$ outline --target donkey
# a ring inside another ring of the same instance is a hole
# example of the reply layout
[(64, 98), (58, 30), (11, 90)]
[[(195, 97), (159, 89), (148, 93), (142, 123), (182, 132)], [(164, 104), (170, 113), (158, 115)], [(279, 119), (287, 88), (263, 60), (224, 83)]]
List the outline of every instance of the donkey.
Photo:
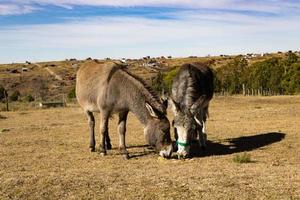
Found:
[(129, 156), (126, 146), (125, 141), (126, 124), (128, 112), (132, 112), (144, 126), (144, 133), (146, 141), (158, 151), (160, 156), (166, 157), (170, 157), (172, 153), (172, 143), (170, 133), (170, 123), (166, 116), (166, 108), (163, 103), (152, 89), (141, 79), (127, 71), (126, 66), (112, 62), (106, 63), (92, 60), (85, 63), (81, 66), (77, 73), (76, 88), (76, 93), (77, 99), (87, 116), (90, 129), (90, 147), (91, 151), (95, 151), (95, 135), (94, 131), (95, 123), (93, 112), (100, 112), (100, 153), (103, 157), (111, 147), (108, 131), (108, 122), (111, 115), (117, 113), (119, 114), (118, 130), (119, 134), (119, 149), (124, 158), (128, 160)]
[(184, 64), (179, 70), (172, 83), (172, 93), (169, 101), (174, 115), (173, 123), (176, 142), (178, 149), (177, 153), (179, 157), (185, 157), (189, 156), (191, 143), (196, 141), (197, 135), (199, 136), (199, 144), (204, 150), (206, 146), (206, 136), (205, 123), (208, 116), (208, 112), (209, 102), (212, 98), (214, 89), (213, 80), (213, 73), (211, 69), (204, 64), (198, 63), (193, 63), (191, 64)]

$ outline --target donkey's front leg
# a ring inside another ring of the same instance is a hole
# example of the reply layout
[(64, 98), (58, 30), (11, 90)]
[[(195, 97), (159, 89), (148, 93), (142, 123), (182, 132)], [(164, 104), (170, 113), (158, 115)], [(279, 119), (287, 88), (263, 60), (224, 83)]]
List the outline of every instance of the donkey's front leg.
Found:
[(203, 125), (198, 127), (199, 141), (200, 146), (204, 151), (206, 148), (206, 144), (207, 136), (205, 132), (206, 131), (205, 128), (206, 125), (204, 121), (203, 120), (202, 124)]
[(119, 113), (118, 131), (119, 133), (119, 149), (124, 158), (125, 159), (129, 159), (129, 155), (127, 149), (126, 150), (125, 138), (126, 128), (126, 124), (128, 113), (128, 111), (123, 112)]
[(100, 120), (100, 155), (104, 156), (105, 154), (106, 156), (106, 148), (105, 141), (108, 136), (108, 127), (109, 117), (109, 113), (105, 112), (101, 112), (100, 115), (101, 115)]

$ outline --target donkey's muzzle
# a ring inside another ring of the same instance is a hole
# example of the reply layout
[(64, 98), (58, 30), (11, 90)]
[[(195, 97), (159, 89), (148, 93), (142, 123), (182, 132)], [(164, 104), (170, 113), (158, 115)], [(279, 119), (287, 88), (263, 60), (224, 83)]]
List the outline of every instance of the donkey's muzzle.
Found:
[(173, 150), (173, 147), (171, 143), (170, 145), (166, 146), (160, 150), (159, 155), (165, 158), (170, 158), (172, 154)]

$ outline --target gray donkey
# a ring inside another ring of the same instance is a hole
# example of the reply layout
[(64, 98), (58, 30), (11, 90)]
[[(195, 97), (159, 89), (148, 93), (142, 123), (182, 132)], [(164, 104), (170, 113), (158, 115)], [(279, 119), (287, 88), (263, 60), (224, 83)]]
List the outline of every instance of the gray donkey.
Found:
[(104, 156), (107, 149), (111, 149), (111, 146), (108, 131), (108, 122), (111, 115), (115, 113), (119, 114), (118, 130), (119, 134), (119, 148), (125, 159), (130, 158), (126, 149), (125, 141), (126, 123), (128, 112), (132, 112), (144, 126), (144, 132), (145, 138), (150, 145), (156, 148), (160, 156), (166, 157), (170, 157), (172, 152), (172, 143), (170, 135), (170, 124), (166, 116), (166, 108), (158, 97), (153, 91), (144, 81), (128, 72), (125, 66), (111, 62), (107, 63), (96, 61), (88, 61), (80, 67), (77, 73), (76, 88), (76, 94), (78, 102), (84, 110), (87, 116), (90, 129), (90, 145), (91, 151), (95, 151), (95, 136), (94, 132), (95, 122), (93, 112), (100, 112), (100, 154)]
[(204, 64), (198, 63), (193, 63), (191, 64), (186, 64), (181, 67), (173, 80), (172, 88), (172, 92), (170, 102), (174, 116), (173, 124), (174, 128), (176, 142), (178, 149), (177, 153), (179, 157), (185, 157), (189, 156), (191, 143), (195, 141), (199, 134), (199, 143), (202, 148), (205, 148), (206, 144), (205, 145), (206, 138), (205, 123), (208, 116), (208, 111), (209, 101), (212, 100), (214, 87), (213, 82), (213, 73), (211, 69)]

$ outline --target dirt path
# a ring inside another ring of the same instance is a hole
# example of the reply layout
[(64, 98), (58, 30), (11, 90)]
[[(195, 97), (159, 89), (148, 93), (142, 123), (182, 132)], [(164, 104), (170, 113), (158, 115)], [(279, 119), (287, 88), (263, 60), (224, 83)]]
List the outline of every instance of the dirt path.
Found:
[(64, 79), (59, 75), (55, 73), (55, 72), (48, 67), (44, 67), (36, 63), (34, 63), (32, 64), (40, 68), (44, 69), (57, 80), (61, 81)]

